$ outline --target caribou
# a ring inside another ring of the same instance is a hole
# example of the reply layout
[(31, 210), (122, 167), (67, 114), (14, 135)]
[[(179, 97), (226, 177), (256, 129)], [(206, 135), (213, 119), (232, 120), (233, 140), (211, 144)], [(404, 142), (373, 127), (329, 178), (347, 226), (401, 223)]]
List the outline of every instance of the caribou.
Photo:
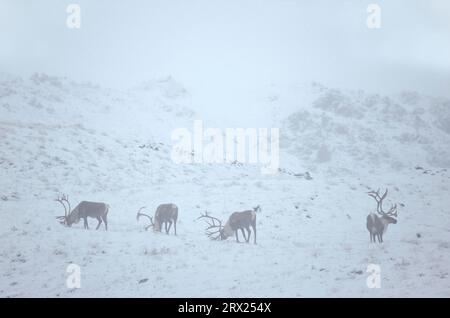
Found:
[(142, 212), (146, 207), (142, 207), (138, 210), (136, 218), (138, 222), (141, 216), (143, 216), (148, 218), (150, 221), (150, 225), (146, 226), (144, 230), (148, 230), (148, 228), (153, 227), (153, 230), (157, 232), (161, 232), (162, 225), (164, 224), (166, 233), (168, 235), (173, 222), (174, 226), (174, 234), (177, 235), (176, 230), (176, 224), (178, 216), (178, 207), (174, 204), (170, 203), (168, 204), (163, 204), (159, 205), (154, 215), (154, 218)]
[(378, 238), (378, 242), (381, 243), (383, 242), (383, 235), (387, 230), (389, 224), (396, 224), (397, 222), (396, 218), (398, 215), (396, 203), (395, 205), (391, 205), (390, 209), (386, 213), (383, 209), (383, 201), (386, 197), (388, 193), (388, 188), (380, 197), (379, 189), (376, 191), (371, 191), (367, 194), (372, 197), (377, 203), (377, 212), (381, 217), (374, 213), (370, 213), (367, 217), (367, 221), (366, 226), (370, 234), (370, 242), (376, 242), (376, 238)]
[[(222, 225), (222, 221), (215, 217), (209, 215), (207, 211), (203, 214), (199, 215), (201, 216), (196, 219), (203, 219), (206, 221), (207, 225), (205, 232), (208, 237), (213, 240), (225, 240), (234, 234), (236, 238), (236, 242), (240, 243), (238, 235), (238, 230), (240, 230), (246, 242), (249, 243), (251, 233), (250, 226), (253, 230), (254, 244), (256, 244), (256, 212), (262, 209), (260, 207), (259, 205), (251, 210), (248, 210), (240, 212), (235, 212), (231, 214), (225, 225)], [(244, 229), (247, 231), (247, 237), (246, 235)]]
[(62, 196), (54, 200), (58, 202), (63, 205), (65, 213), (64, 216), (59, 216), (55, 218), (59, 219), (61, 224), (71, 227), (73, 223), (78, 223), (82, 217), (84, 220), (84, 228), (89, 229), (87, 218), (89, 217), (94, 218), (98, 220), (98, 224), (95, 230), (98, 230), (103, 221), (105, 225), (105, 230), (109, 229), (108, 228), (107, 215), (109, 211), (109, 205), (101, 202), (96, 202), (82, 201), (72, 210), (69, 202), (68, 195), (63, 194)]

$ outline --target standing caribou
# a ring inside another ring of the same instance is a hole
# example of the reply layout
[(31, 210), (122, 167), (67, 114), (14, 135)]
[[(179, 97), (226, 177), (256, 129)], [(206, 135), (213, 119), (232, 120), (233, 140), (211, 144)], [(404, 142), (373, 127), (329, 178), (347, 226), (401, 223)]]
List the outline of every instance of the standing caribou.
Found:
[(163, 204), (159, 205), (155, 213), (153, 222), (153, 218), (146, 214), (141, 212), (146, 207), (142, 207), (139, 209), (136, 217), (138, 221), (141, 216), (145, 216), (150, 220), (151, 224), (145, 227), (145, 231), (152, 226), (154, 231), (161, 232), (162, 225), (164, 222), (166, 234), (170, 234), (169, 233), (172, 223), (174, 224), (174, 232), (176, 236), (176, 224), (178, 216), (178, 207), (174, 204), (170, 203), (168, 204)]
[[(256, 212), (261, 209), (259, 205), (251, 210), (247, 210), (242, 212), (233, 212), (223, 227), (221, 220), (211, 216), (206, 212), (197, 219), (205, 219), (208, 226), (206, 229), (207, 236), (214, 240), (224, 240), (231, 236), (235, 233), (236, 240), (239, 244), (238, 230), (240, 230), (246, 242), (248, 243), (250, 239), (251, 233), (250, 227), (254, 228), (253, 229), (254, 237), (254, 244), (256, 244)], [(244, 232), (244, 228), (247, 232), (248, 238)]]
[(84, 220), (84, 228), (89, 229), (87, 217), (96, 218), (99, 222), (96, 228), (98, 230), (103, 221), (105, 225), (105, 231), (108, 228), (107, 223), (107, 216), (109, 209), (109, 205), (104, 203), (96, 202), (83, 201), (78, 204), (71, 212), (70, 204), (67, 195), (63, 195), (55, 200), (63, 205), (65, 211), (65, 215), (56, 217), (60, 220), (60, 223), (66, 225), (70, 227), (74, 223), (78, 223), (82, 217)]
[(383, 206), (382, 208), (383, 201), (386, 197), (388, 193), (387, 188), (385, 192), (381, 197), (379, 193), (379, 188), (376, 192), (372, 191), (368, 192), (368, 195), (375, 199), (377, 203), (377, 213), (381, 215), (381, 217), (374, 213), (370, 213), (367, 217), (367, 228), (370, 233), (370, 242), (376, 242), (376, 237), (378, 238), (378, 242), (381, 243), (383, 242), (383, 235), (386, 231), (389, 224), (396, 224), (397, 222), (396, 217), (398, 216), (396, 204), (391, 206), (388, 212), (383, 211)]

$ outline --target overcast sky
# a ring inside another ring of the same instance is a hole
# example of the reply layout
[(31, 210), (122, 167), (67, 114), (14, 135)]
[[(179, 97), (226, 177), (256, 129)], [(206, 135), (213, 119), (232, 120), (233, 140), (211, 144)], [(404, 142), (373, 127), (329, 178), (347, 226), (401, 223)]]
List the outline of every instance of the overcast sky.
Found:
[[(78, 1), (50, 0), (0, 0), (0, 69), (10, 73), (25, 76), (35, 72), (66, 76), (78, 80), (88, 80), (108, 86), (127, 88), (147, 79), (170, 75), (182, 82), (194, 95), (203, 95), (209, 98), (274, 83), (279, 84), (317, 80), (327, 85), (384, 92), (413, 89), (429, 94), (450, 96), (450, 0), (391, 0), (387, 1), (341, 0), (149, 0), (82, 0)], [(79, 3), (81, 7), (81, 30), (66, 28), (66, 8), (69, 3)], [(368, 29), (366, 25), (368, 3), (378, 3), (382, 10), (381, 29)]]

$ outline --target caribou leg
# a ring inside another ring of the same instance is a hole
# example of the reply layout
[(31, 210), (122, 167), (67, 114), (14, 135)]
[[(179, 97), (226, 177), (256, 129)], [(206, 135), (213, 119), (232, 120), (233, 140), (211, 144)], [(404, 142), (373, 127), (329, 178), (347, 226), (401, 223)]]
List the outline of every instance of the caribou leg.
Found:
[(105, 214), (101, 216), (103, 220), (103, 221), (105, 224), (105, 230), (107, 231), (108, 228), (107, 223), (107, 215)]
[(245, 241), (247, 241), (247, 238), (243, 228), (240, 228), (240, 229)]
[(246, 228), (248, 236), (246, 241), (248, 244), (251, 236), (251, 231), (249, 227)]
[(252, 223), (250, 224), (253, 230), (254, 236), (254, 244), (256, 244), (256, 219), (255, 217), (252, 221)]
[(177, 235), (176, 230), (176, 219), (174, 222), (174, 227), (175, 235)]
[(240, 242), (238, 238), (238, 231), (236, 230), (235, 232), (236, 240), (239, 244)]
[(98, 224), (96, 228), (97, 231), (102, 223), (101, 217), (99, 216), (98, 218), (97, 216)]
[(169, 223), (168, 229), (167, 230), (167, 234), (169, 234), (171, 226), (172, 226), (172, 221), (167, 222)]
[(86, 216), (84, 219), (84, 227), (85, 229), (89, 229), (87, 218)]

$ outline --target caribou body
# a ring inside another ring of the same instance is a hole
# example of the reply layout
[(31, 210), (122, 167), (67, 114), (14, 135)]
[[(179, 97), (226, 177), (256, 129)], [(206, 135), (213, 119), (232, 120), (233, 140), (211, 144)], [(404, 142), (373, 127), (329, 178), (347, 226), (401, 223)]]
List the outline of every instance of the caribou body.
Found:
[(378, 215), (374, 213), (370, 213), (367, 218), (366, 226), (370, 234), (370, 242), (376, 242), (376, 237), (379, 243), (383, 243), (383, 235), (387, 230), (389, 224), (396, 224), (397, 220), (394, 218), (398, 216), (396, 204), (392, 206), (386, 213), (383, 209), (382, 204), (387, 195), (388, 191), (387, 188), (385, 192), (381, 197), (378, 191), (371, 191), (368, 193), (377, 203), (377, 211)]
[[(235, 235), (237, 243), (239, 242), (238, 231), (240, 230), (245, 240), (248, 244), (252, 232), (251, 232), (250, 228), (253, 228), (254, 244), (256, 244), (256, 212), (260, 209), (259, 205), (251, 210), (236, 212), (232, 213), (227, 221), (223, 227), (222, 222), (218, 219), (207, 214), (207, 212), (199, 217), (199, 219), (202, 218), (206, 219), (208, 226), (206, 230), (206, 234), (212, 239), (217, 240), (224, 240), (231, 236)], [(246, 236), (246, 234), (244, 230), (248, 231)]]
[(94, 218), (98, 220), (98, 224), (96, 228), (98, 230), (103, 221), (105, 225), (105, 231), (108, 227), (107, 215), (109, 211), (109, 205), (105, 203), (99, 202), (82, 201), (71, 211), (69, 200), (67, 195), (64, 195), (60, 198), (55, 200), (59, 202), (64, 206), (65, 211), (65, 215), (58, 217), (61, 221), (61, 223), (71, 227), (73, 223), (78, 223), (82, 218), (84, 221), (84, 228), (89, 229), (87, 218), (89, 217)]
[(152, 226), (154, 231), (161, 232), (162, 225), (164, 224), (166, 233), (168, 235), (173, 222), (174, 228), (174, 232), (176, 236), (176, 224), (178, 216), (178, 207), (172, 203), (167, 204), (163, 204), (159, 205), (155, 213), (153, 218), (146, 214), (141, 212), (145, 207), (140, 208), (137, 214), (137, 221), (142, 216), (147, 217), (150, 221), (150, 225), (146, 226), (145, 229), (146, 230)]

